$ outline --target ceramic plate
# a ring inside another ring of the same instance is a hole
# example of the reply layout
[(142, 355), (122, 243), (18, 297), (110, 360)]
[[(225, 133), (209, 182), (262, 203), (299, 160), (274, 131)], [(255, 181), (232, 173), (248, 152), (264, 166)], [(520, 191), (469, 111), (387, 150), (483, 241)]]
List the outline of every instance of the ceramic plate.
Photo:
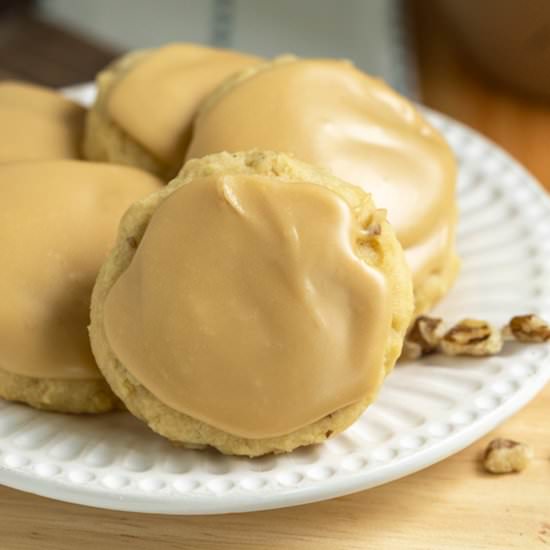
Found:
[[(208, 514), (276, 508), (322, 500), (387, 483), (435, 463), (474, 442), (527, 403), (550, 379), (550, 345), (508, 345), (501, 356), (480, 360), (432, 356), (421, 362), (398, 365), (388, 378), (376, 403), (345, 433), (319, 446), (301, 449), (289, 455), (249, 459), (222, 456), (216, 453), (176, 449), (125, 412), (93, 417), (79, 417), (35, 411), (27, 407), (0, 401), (0, 482), (11, 487), (70, 502), (119, 510), (179, 514)], [(466, 316), (475, 316), (502, 324), (514, 313), (533, 312), (550, 316), (550, 201), (531, 175), (496, 146), (469, 129), (435, 112), (426, 112), (431, 122), (445, 134), (460, 162), (458, 194), (461, 215), (457, 246), (464, 263), (457, 284), (436, 312), (449, 321)], [(69, 89), (69, 94), (87, 103), (93, 97), (93, 86)]]

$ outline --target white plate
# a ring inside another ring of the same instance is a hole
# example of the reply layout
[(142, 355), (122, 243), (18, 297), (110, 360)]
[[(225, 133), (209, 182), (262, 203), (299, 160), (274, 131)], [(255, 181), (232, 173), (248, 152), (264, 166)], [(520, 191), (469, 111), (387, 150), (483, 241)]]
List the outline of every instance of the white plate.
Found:
[[(550, 377), (550, 345), (508, 345), (503, 355), (483, 360), (431, 357), (422, 362), (398, 366), (389, 377), (376, 403), (345, 433), (319, 446), (302, 449), (286, 456), (270, 456), (253, 460), (174, 448), (126, 413), (81, 417), (39, 412), (24, 406), (0, 402), (0, 482), (11, 487), (70, 502), (121, 510), (181, 514), (207, 514), (276, 508), (321, 500), (369, 488), (403, 477), (449, 456), (481, 437), (528, 402)], [(505, 153), (473, 131), (441, 115), (427, 111), (428, 118), (446, 135), (460, 162), (459, 199), (461, 215), (458, 243), (463, 265), (457, 285), (437, 311), (449, 321), (469, 314), (503, 324), (511, 314), (526, 312), (550, 314), (550, 201), (534, 179)], [(76, 97), (90, 101), (94, 88), (87, 87), (76, 90)]]

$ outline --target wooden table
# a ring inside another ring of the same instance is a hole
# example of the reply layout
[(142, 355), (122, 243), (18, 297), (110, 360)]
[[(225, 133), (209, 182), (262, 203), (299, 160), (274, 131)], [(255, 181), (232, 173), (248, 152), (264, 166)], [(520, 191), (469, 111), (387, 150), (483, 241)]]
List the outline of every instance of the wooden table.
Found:
[[(455, 456), (412, 476), (376, 489), (326, 502), (276, 511), (212, 517), (182, 517), (154, 516), (98, 510), (53, 501), (5, 488), (0, 488), (0, 550), (86, 550), (131, 548), (135, 550), (166, 549), (313, 549), (438, 550), (537, 549), (550, 544), (550, 437), (547, 426), (550, 409), (550, 387), (547, 387), (532, 403), (493, 433)], [(521, 98), (483, 81), (460, 57), (435, 19), (431, 17), (417, 17), (419, 65), (423, 96), (426, 103), (475, 127), (499, 143), (525, 164), (550, 188), (550, 107), (532, 100)], [(479, 464), (479, 456), (489, 439), (499, 435), (529, 442), (535, 448), (536, 459), (523, 474), (498, 477), (485, 474)]]

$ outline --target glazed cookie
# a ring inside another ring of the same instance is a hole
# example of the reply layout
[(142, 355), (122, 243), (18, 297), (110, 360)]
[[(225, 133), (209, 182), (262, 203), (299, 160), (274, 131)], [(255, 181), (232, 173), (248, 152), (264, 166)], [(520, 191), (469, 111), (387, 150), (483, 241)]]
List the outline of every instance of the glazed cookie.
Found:
[(119, 403), (97, 368), (90, 349), (87, 331), (91, 292), (99, 269), (115, 239), (117, 227), (121, 217), (130, 204), (159, 189), (163, 184), (152, 175), (130, 168), (77, 161), (59, 160), (0, 164), (0, 263), (2, 270), (0, 283), (0, 397), (26, 403), (37, 408), (72, 413), (97, 413), (111, 410)]
[(93, 352), (105, 378), (130, 411), (163, 436), (189, 447), (212, 446), (227, 454), (256, 456), (271, 452), (288, 452), (299, 446), (323, 441), (351, 425), (374, 399), (383, 380), (396, 362), (413, 309), (411, 277), (393, 230), (365, 192), (318, 169), (278, 153), (254, 151), (236, 154), (223, 153), (188, 162), (167, 188), (133, 205), (122, 221), (116, 246), (101, 270), (93, 293), (90, 333)]
[(361, 187), (372, 195), (377, 205), (388, 210), (388, 217), (398, 236), (413, 274), (417, 314), (428, 310), (452, 285), (458, 270), (458, 261), (455, 249), (455, 229), (457, 218), (455, 199), (456, 166), (451, 150), (441, 135), (428, 123), (411, 103), (396, 93), (381, 81), (368, 76), (346, 61), (326, 60), (306, 60), (286, 57), (242, 72), (228, 79), (205, 101), (197, 116), (187, 160), (222, 151), (234, 152), (257, 148), (293, 153), (299, 159), (327, 169), (340, 178)]
[(167, 179), (174, 177), (181, 167), (190, 138), (192, 120), (199, 104), (221, 81), (234, 72), (260, 62), (259, 58), (227, 50), (214, 49), (190, 44), (171, 44), (157, 49), (131, 52), (106, 68), (97, 78), (98, 96), (87, 118), (84, 151), (87, 159), (132, 165), (147, 170)]
[(84, 125), (85, 109), (58, 93), (43, 87), (17, 82), (6, 81), (0, 83), (0, 157), (0, 163), (16, 161), (65, 159), (79, 159)]

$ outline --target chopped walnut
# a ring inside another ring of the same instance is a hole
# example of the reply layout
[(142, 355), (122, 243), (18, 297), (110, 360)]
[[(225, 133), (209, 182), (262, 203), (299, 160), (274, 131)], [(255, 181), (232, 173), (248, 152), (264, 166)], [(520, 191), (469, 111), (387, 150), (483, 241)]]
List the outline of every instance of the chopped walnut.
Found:
[(136, 238), (132, 236), (131, 236), (127, 238), (127, 242), (131, 249), (136, 249), (138, 245)]
[(503, 332), (504, 339), (514, 339), (520, 342), (545, 342), (550, 340), (550, 326), (541, 318), (534, 314), (515, 316), (510, 320), (509, 324), (504, 327)]
[(366, 233), (369, 235), (376, 236), (380, 235), (382, 231), (381, 224), (379, 223), (375, 223), (371, 225), (366, 229)]
[(375, 212), (362, 222), (362, 226), (357, 236), (360, 243), (368, 243), (377, 239), (382, 234), (383, 228), (383, 224), (386, 219), (386, 214), (385, 210), (378, 209)]
[(440, 344), (441, 349), (444, 354), (449, 355), (487, 356), (499, 353), (502, 348), (502, 339), (501, 332), (493, 328), (490, 324), (485, 321), (473, 319), (464, 319), (450, 329), (443, 337)]
[(422, 356), (436, 351), (443, 335), (444, 331), (442, 319), (425, 316), (418, 316), (409, 330), (405, 339), (402, 356), (409, 359), (417, 359)]
[(403, 343), (402, 351), (400, 357), (405, 359), (414, 360), (418, 359), (423, 356), (422, 350), (420, 345), (414, 342), (408, 341), (406, 338)]
[(495, 474), (499, 474), (517, 472), (524, 470), (533, 456), (533, 451), (527, 444), (507, 439), (499, 438), (491, 441), (485, 451), (483, 459), (483, 465), (487, 471)]
[(362, 242), (366, 242), (371, 241), (374, 237), (378, 237), (382, 231), (382, 225), (378, 222), (372, 222), (367, 226), (363, 227), (361, 231), (359, 237)]

